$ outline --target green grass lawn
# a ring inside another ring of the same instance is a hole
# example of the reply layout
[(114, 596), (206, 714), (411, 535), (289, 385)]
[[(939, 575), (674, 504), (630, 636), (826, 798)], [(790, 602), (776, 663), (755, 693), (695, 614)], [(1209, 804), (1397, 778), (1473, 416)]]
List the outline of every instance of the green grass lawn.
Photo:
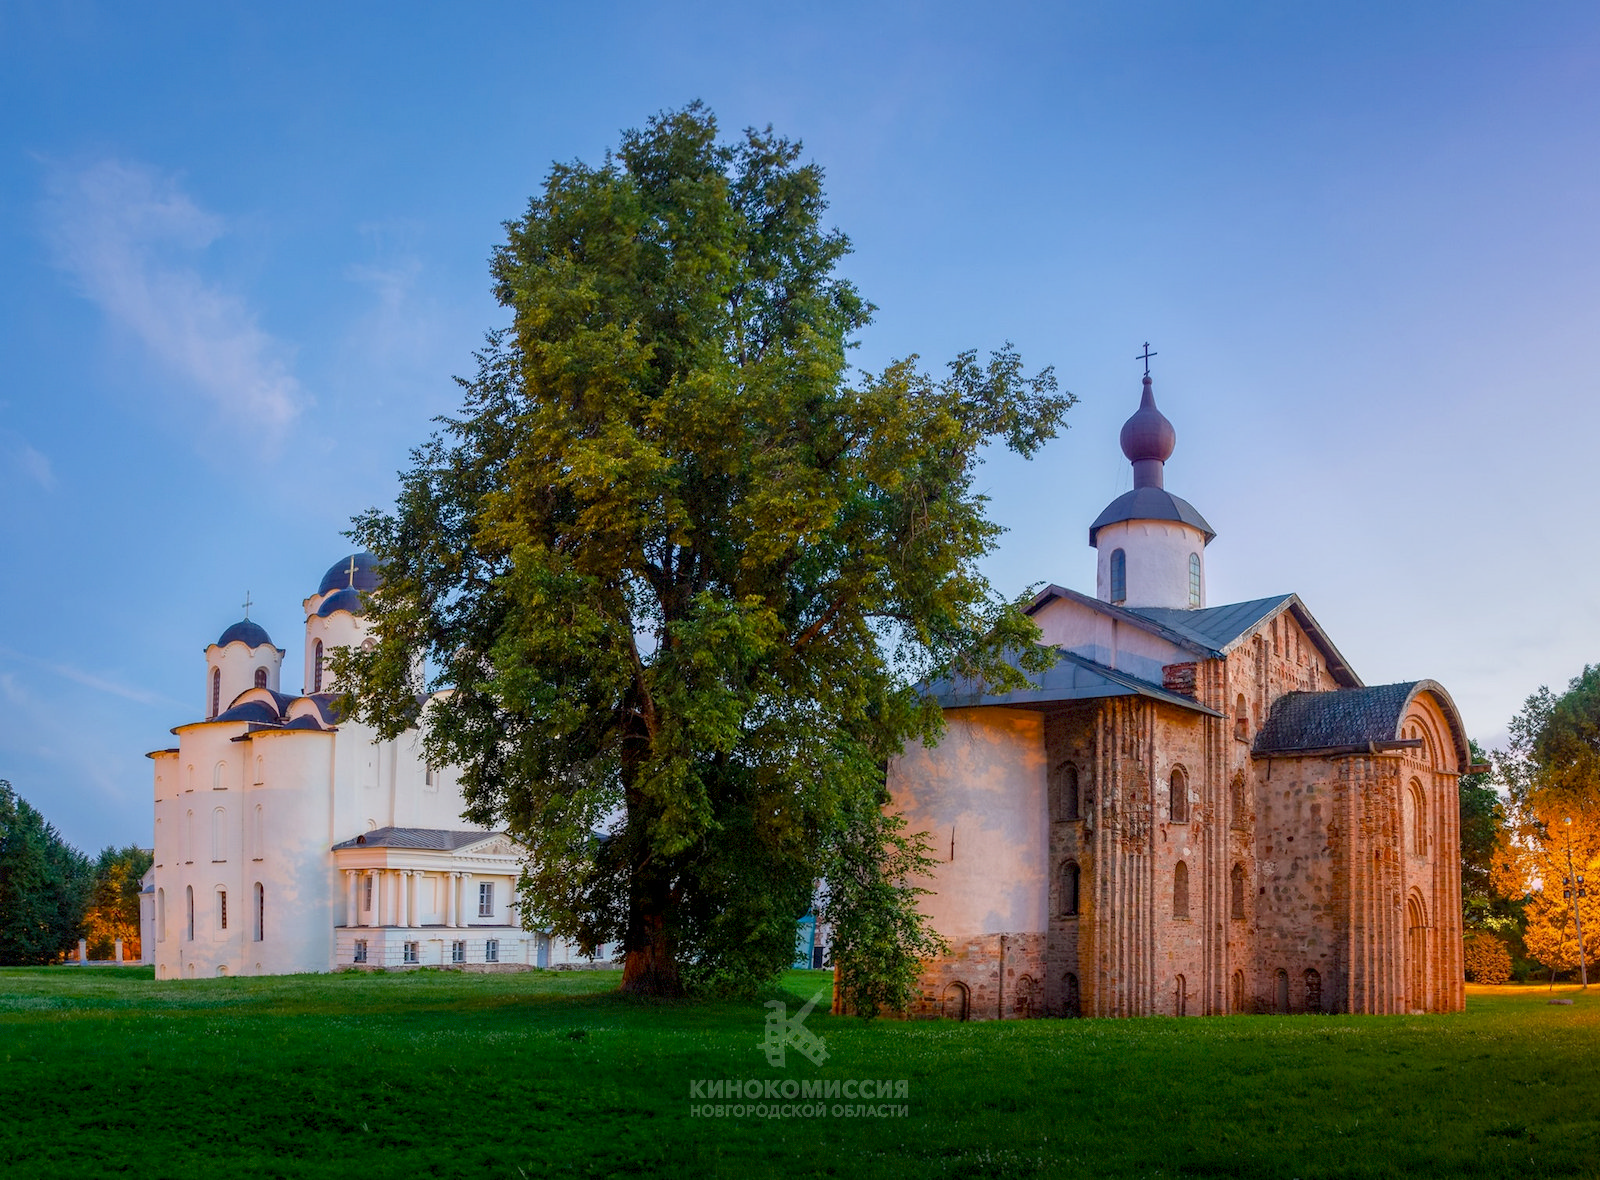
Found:
[[(819, 1068), (790, 1048), (784, 1068), (771, 1067), (760, 1049), (765, 1008), (757, 1003), (637, 1003), (612, 994), (617, 974), (584, 972), (486, 976), (436, 972), (155, 982), (147, 969), (0, 970), (0, 1176), (131, 1175), (142, 1177), (749, 1176), (1600, 1176), (1600, 995), (1557, 989), (1576, 1004), (1550, 1007), (1544, 988), (1470, 989), (1466, 1014), (1448, 1017), (1252, 1017), (962, 1024), (874, 1022), (812, 1014), (805, 1026), (826, 1039), (829, 1057)], [(727, 1078), (808, 1081), (879, 1079), (908, 1081), (905, 1117), (691, 1118), (691, 1082)], [(824, 972), (793, 972), (782, 981), (790, 1011), (829, 980)]]

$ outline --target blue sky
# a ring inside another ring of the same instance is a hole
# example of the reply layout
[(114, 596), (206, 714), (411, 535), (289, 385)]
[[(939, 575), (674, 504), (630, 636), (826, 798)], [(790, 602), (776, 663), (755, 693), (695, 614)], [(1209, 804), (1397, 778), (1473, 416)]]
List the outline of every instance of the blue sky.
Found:
[(686, 5), (128, 5), (0, 0), (0, 772), (84, 848), (151, 838), (147, 752), (204, 709), (204, 647), (239, 616), (247, 589), (299, 685), (301, 600), (349, 545), (339, 534), (356, 511), (393, 502), (396, 469), (445, 411), (484, 331), (506, 320), (488, 293), (486, 257), (555, 159), (594, 159), (653, 112), (701, 97), (729, 129), (771, 122), (828, 170), (832, 220), (855, 241), (846, 271), (881, 309), (858, 354), (867, 368), (915, 351), (929, 364), (1009, 339), (1081, 398), (1068, 431), (1030, 464), (996, 458), (982, 476), (1007, 535), (987, 572), (1007, 594), (1042, 580), (1093, 589), (1087, 522), (1131, 481), (1115, 432), (1137, 403), (1140, 343), (1152, 341), (1157, 394), (1180, 439), (1166, 479), (1219, 530), (1207, 560), (1212, 603), (1298, 591), (1368, 683), (1433, 676), (1452, 690), (1474, 736), (1495, 742), (1526, 694), (1600, 659), (1594, 488), (1600, 259), (1600, 9), (1591, 4), (1182, 3)]

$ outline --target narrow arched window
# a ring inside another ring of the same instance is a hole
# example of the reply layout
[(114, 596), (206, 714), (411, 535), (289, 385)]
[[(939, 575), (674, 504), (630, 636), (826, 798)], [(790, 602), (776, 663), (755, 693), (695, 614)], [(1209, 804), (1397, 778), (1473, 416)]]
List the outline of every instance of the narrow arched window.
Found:
[(1237, 771), (1231, 782), (1231, 803), (1234, 821), (1241, 824), (1245, 819), (1247, 814), (1245, 784), (1245, 779), (1242, 771)]
[(224, 808), (218, 807), (213, 810), (212, 837), (212, 862), (222, 862), (226, 860), (226, 831), (225, 827), (226, 813)]
[(1061, 872), (1061, 888), (1060, 911), (1063, 916), (1078, 915), (1079, 909), (1080, 867), (1075, 861), (1068, 861), (1063, 866)]
[(225, 932), (228, 928), (227, 894), (225, 890), (220, 888), (216, 889), (218, 930)]
[(209, 716), (215, 718), (220, 712), (221, 678), (220, 669), (213, 669), (211, 680), (211, 702)]
[(1058, 818), (1067, 821), (1074, 821), (1080, 819), (1079, 786), (1079, 775), (1076, 766), (1067, 762), (1061, 768), (1058, 785)]
[(1118, 548), (1113, 551), (1110, 557), (1110, 599), (1112, 603), (1120, 604), (1126, 600), (1126, 555), (1123, 549)]
[(1246, 917), (1245, 908), (1245, 887), (1246, 875), (1242, 863), (1237, 863), (1233, 866), (1230, 876), (1230, 912), (1233, 919), (1242, 920)]
[(313, 677), (312, 692), (318, 692), (322, 691), (323, 671), (323, 642), (319, 639), (314, 642), (313, 665)]
[(1237, 741), (1243, 742), (1248, 740), (1248, 710), (1245, 696), (1241, 693), (1237, 697), (1235, 706), (1234, 735)]
[(1413, 779), (1410, 785), (1410, 791), (1412, 806), (1412, 828), (1413, 850), (1416, 855), (1424, 857), (1427, 853), (1426, 811), (1425, 795), (1420, 781)]
[(252, 829), (252, 839), (253, 857), (257, 860), (263, 859), (265, 847), (264, 836), (263, 807), (260, 803), (254, 807)]
[(213, 772), (212, 790), (218, 790), (224, 789), (223, 775), (225, 766), (224, 762), (219, 762), (214, 765)]
[(1276, 971), (1275, 980), (1275, 1010), (1280, 1014), (1286, 1014), (1289, 1010), (1289, 981), (1287, 971), (1281, 968)]
[(1179, 974), (1175, 978), (1174, 1007), (1174, 1015), (1179, 1017), (1186, 1016), (1187, 985), (1185, 975)]
[(167, 935), (165, 897), (165, 892), (163, 888), (156, 891), (156, 930), (158, 942), (165, 942)]
[(1186, 823), (1188, 819), (1188, 793), (1186, 777), (1180, 768), (1174, 768), (1169, 779), (1169, 816), (1173, 823)]
[(1198, 554), (1192, 553), (1189, 560), (1189, 607), (1194, 608), (1200, 608), (1202, 600), (1201, 571), (1201, 562)]
[(254, 886), (254, 941), (260, 942), (264, 940), (264, 886), (258, 882)]
[(186, 923), (187, 933), (186, 937), (188, 941), (193, 941), (195, 937), (195, 919), (193, 886), (186, 886)]
[(1232, 997), (1231, 1010), (1236, 1013), (1245, 1011), (1244, 975), (1242, 971), (1235, 971), (1232, 976)]
[(1310, 1012), (1320, 1012), (1322, 1008), (1322, 989), (1319, 971), (1309, 967), (1304, 973), (1305, 1009)]
[(193, 809), (186, 812), (182, 839), (185, 863), (192, 863), (195, 855), (194, 816)]
[(264, 667), (260, 667), (255, 670), (254, 679), (254, 686), (257, 688), (266, 688), (268, 684), (268, 670)]
[(1189, 918), (1189, 889), (1188, 870), (1185, 862), (1179, 861), (1175, 868), (1173, 880), (1173, 918), (1185, 919)]

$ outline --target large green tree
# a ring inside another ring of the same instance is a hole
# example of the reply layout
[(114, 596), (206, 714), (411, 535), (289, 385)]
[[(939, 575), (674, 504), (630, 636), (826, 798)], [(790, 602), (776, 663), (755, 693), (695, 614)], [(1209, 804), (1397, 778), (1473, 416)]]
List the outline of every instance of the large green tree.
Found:
[(152, 853), (135, 845), (120, 848), (109, 846), (102, 850), (93, 867), (93, 884), (86, 914), (84, 936), (88, 942), (89, 956), (94, 959), (105, 959), (113, 956), (117, 939), (124, 943), (123, 952), (126, 957), (139, 959), (141, 951), (141, 922), (140, 905), (141, 879), (154, 862)]
[(489, 337), (459, 415), (413, 456), (395, 511), (362, 515), (352, 534), (384, 560), (384, 585), (370, 607), (376, 647), (340, 659), (355, 709), (389, 735), (417, 722), (418, 694), (438, 688), (422, 715), (430, 757), (459, 764), (472, 820), (505, 824), (531, 851), (521, 890), (528, 916), (587, 946), (621, 940), (625, 990), (670, 995), (686, 986), (740, 988), (776, 972), (792, 954), (795, 920), (822, 889), (876, 971), (848, 962), (868, 1007), (903, 994), (909, 964), (936, 945), (913, 911), (920, 851), (883, 812), (885, 763), (909, 740), (936, 740), (941, 713), (918, 684), (954, 670), (1017, 684), (1006, 650), (1039, 667), (1035, 628), (977, 572), (999, 533), (972, 482), (986, 446), (996, 443), (1028, 457), (1057, 431), (1071, 402), (1047, 370), (1029, 377), (1009, 344), (985, 360), (962, 352), (935, 378), (911, 356), (873, 374), (853, 372), (846, 355), (873, 308), (837, 270), (849, 240), (823, 225), (822, 171), (769, 129), (721, 141), (713, 115), (697, 103), (628, 133), (600, 165), (558, 164), (492, 258), (495, 291), (513, 323)]
[(80, 936), (94, 876), (88, 859), (64, 841), (54, 827), (25, 800), (16, 795), (8, 782), (0, 779), (0, 965), (39, 964), (55, 961), (72, 948)]

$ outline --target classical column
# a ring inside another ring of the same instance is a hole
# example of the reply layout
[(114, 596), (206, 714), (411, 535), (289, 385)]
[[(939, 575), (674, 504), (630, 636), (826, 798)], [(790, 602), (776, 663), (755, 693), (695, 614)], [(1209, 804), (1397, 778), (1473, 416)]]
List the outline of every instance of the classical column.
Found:
[(452, 928), (458, 924), (457, 919), (458, 910), (457, 903), (458, 899), (457, 892), (459, 873), (449, 873), (447, 886), (446, 925)]
[(461, 927), (470, 926), (470, 916), (477, 914), (476, 899), (472, 891), (473, 873), (462, 873), (462, 892)]
[(366, 873), (371, 885), (371, 904), (368, 910), (368, 915), (366, 925), (376, 927), (381, 925), (381, 901), (382, 883), (379, 869), (371, 869)]
[(354, 927), (358, 925), (358, 877), (355, 870), (344, 870), (347, 879), (346, 900), (346, 927)]
[(411, 924), (409, 920), (408, 893), (411, 873), (407, 870), (397, 870), (396, 875), (396, 885), (397, 899), (395, 924), (402, 927), (407, 927)]

